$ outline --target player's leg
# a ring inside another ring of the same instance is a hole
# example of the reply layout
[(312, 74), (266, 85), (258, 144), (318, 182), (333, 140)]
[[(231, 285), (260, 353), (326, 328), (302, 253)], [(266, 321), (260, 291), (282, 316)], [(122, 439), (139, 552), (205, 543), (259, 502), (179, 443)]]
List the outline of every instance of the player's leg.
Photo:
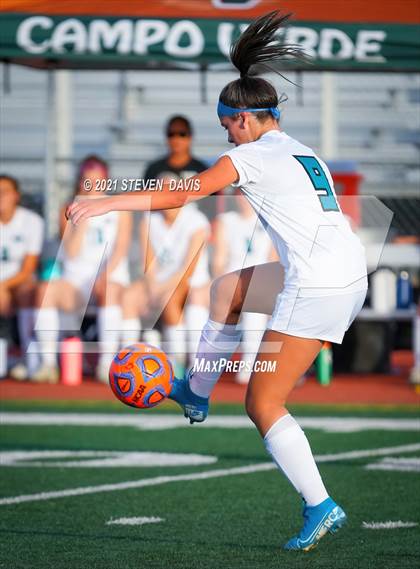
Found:
[(308, 550), (314, 547), (327, 531), (336, 531), (345, 521), (346, 517), (341, 508), (329, 497), (318, 470), (308, 441), (304, 432), (286, 408), (286, 402), (289, 394), (302, 374), (306, 372), (317, 355), (322, 345), (322, 341), (293, 336), (267, 329), (264, 335), (261, 349), (257, 357), (247, 392), (246, 405), (248, 414), (259, 430), (268, 451), (279, 468), (286, 476), (305, 501), (305, 523), (301, 533), (286, 544), (286, 549), (301, 549)]
[(188, 364), (192, 367), (199, 342), (201, 331), (207, 322), (209, 315), (209, 296), (210, 286), (207, 284), (203, 286), (192, 286), (187, 299), (184, 311), (184, 320), (187, 337), (187, 342)]
[(59, 378), (57, 357), (60, 328), (60, 310), (70, 312), (79, 307), (82, 301), (80, 291), (69, 282), (63, 279), (43, 282), (38, 283), (35, 298), (36, 311), (35, 312), (35, 336), (39, 344), (41, 365), (39, 369), (33, 374), (32, 379), (39, 381), (56, 382)]
[(17, 308), (17, 320), (20, 343), (23, 356), (22, 360), (10, 370), (10, 375), (15, 379), (21, 380), (26, 379), (32, 375), (36, 370), (39, 364), (37, 357), (36, 359), (37, 354), (34, 354), (29, 357), (27, 350), (30, 342), (33, 338), (34, 324), (34, 311), (36, 287), (36, 281), (32, 279), (16, 287), (13, 294), (14, 298), (14, 304)]
[(121, 302), (122, 312), (122, 323), (121, 342), (123, 346), (135, 343), (140, 340), (141, 328), (141, 316), (146, 312), (147, 306), (147, 293), (145, 285), (142, 279), (134, 282), (123, 290)]
[[(0, 338), (9, 338), (11, 334), (12, 320), (11, 322), (12, 310), (12, 294), (9, 288), (3, 285), (0, 280)], [(7, 364), (7, 357), (6, 359), (6, 366)]]
[(188, 283), (185, 278), (180, 283), (164, 306), (161, 316), (163, 324), (163, 337), (165, 350), (173, 363), (175, 375), (179, 377), (184, 375), (185, 369), (185, 361), (187, 348), (186, 339), (186, 330), (182, 323), (183, 317), (183, 310), (188, 292)]
[(245, 384), (249, 382), (253, 363), (258, 352), (261, 341), (267, 325), (268, 316), (264, 314), (246, 312), (242, 314), (240, 324), (243, 332), (242, 339), (242, 344), (241, 365), (243, 366), (239, 371), (235, 380), (239, 383)]
[(0, 286), (0, 315), (5, 318), (10, 316), (12, 312), (12, 293), (10, 289), (4, 286)]
[[(195, 369), (190, 381), (192, 391), (202, 397), (208, 397), (217, 381), (223, 372), (224, 366), (238, 348), (242, 334), (241, 329), (237, 325), (242, 311), (255, 312), (269, 314), (273, 312), (276, 299), (283, 286), (284, 271), (280, 263), (269, 263), (230, 273), (221, 277), (212, 283), (210, 297), (210, 317), (202, 332), (197, 352)], [(199, 365), (203, 371), (198, 371)]]
[(208, 398), (221, 375), (227, 362), (238, 347), (241, 339), (241, 331), (237, 326), (242, 309), (252, 312), (272, 313), (278, 293), (283, 287), (284, 270), (279, 263), (269, 263), (227, 274), (212, 283), (210, 294), (210, 316), (201, 333), (194, 365), (186, 382), (175, 381), (171, 397), (181, 405), (191, 421), (202, 422), (207, 415), (208, 407)]
[(108, 377), (109, 367), (114, 356), (119, 349), (122, 325), (122, 315), (121, 302), (123, 286), (119, 283), (108, 280), (104, 283), (99, 281), (99, 287), (95, 282), (94, 291), (98, 304), (97, 319), (98, 338), (100, 347), (98, 362), (96, 372), (96, 376), (99, 381), (108, 382)]

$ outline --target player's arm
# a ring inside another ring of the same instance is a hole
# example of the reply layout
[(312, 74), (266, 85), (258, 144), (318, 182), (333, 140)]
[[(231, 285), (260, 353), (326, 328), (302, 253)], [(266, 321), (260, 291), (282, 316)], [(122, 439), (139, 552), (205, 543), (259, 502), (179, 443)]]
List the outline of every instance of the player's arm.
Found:
[[(90, 217), (102, 215), (110, 211), (141, 211), (170, 209), (180, 207), (191, 201), (196, 201), (219, 191), (238, 180), (238, 174), (230, 158), (222, 156), (214, 165), (201, 173), (183, 181), (183, 188), (187, 191), (170, 191), (170, 184), (164, 184), (162, 191), (150, 192), (136, 192), (96, 199), (86, 199), (74, 202), (66, 209), (66, 216), (75, 225)], [(198, 191), (189, 191), (195, 180), (197, 180)]]
[(213, 241), (212, 268), (212, 272), (214, 277), (218, 277), (224, 273), (227, 262), (228, 251), (227, 250), (225, 234), (223, 221), (218, 217), (216, 217), (213, 227)]
[(2, 287), (4, 287), (8, 289), (12, 289), (24, 283), (33, 277), (36, 271), (38, 266), (39, 260), (40, 255), (30, 254), (26, 254), (22, 262), (20, 269), (16, 274), (9, 278), (1, 282)]
[(67, 223), (65, 211), (67, 210), (63, 207), (60, 217), (60, 234), (66, 255), (71, 258), (73, 257), (77, 257), (81, 251), (86, 228), (86, 223), (79, 224), (77, 227)]

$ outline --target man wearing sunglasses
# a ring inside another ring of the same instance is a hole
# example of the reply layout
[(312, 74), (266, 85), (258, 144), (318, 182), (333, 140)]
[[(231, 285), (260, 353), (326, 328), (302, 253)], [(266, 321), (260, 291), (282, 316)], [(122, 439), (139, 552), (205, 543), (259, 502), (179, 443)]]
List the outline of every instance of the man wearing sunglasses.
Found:
[(191, 149), (193, 132), (191, 123), (186, 117), (179, 115), (174, 115), (168, 121), (166, 127), (166, 136), (168, 148), (168, 152), (167, 156), (150, 163), (147, 167), (143, 177), (145, 180), (176, 176), (182, 178), (187, 178), (203, 171), (208, 167), (199, 160), (193, 157)]

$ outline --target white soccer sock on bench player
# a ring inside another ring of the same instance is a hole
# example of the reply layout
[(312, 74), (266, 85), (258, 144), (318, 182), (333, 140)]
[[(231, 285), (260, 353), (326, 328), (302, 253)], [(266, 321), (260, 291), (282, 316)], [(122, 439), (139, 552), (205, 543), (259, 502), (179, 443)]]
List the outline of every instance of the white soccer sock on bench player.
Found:
[[(193, 369), (194, 372), (190, 379), (190, 387), (193, 393), (202, 397), (209, 397), (214, 387), (224, 370), (223, 360), (229, 361), (231, 357), (238, 347), (241, 339), (242, 331), (235, 325), (230, 325), (213, 321), (209, 319), (202, 331)], [(201, 371), (194, 371), (195, 368)]]
[(267, 432), (264, 438), (266, 448), (279, 468), (305, 500), (308, 506), (316, 506), (325, 500), (328, 496), (316, 464), (308, 441), (304, 432), (292, 416), (287, 414), (276, 421)]
[(122, 322), (121, 317), (121, 307), (118, 305), (110, 305), (98, 308), (97, 317), (98, 338), (100, 343), (100, 352), (98, 366), (104, 368), (108, 368), (115, 354), (118, 352), (121, 333)]
[(141, 334), (141, 322), (140, 318), (126, 318), (122, 320), (121, 341), (121, 346), (124, 347), (139, 342)]
[(48, 308), (40, 308), (36, 311), (35, 328), (35, 335), (39, 343), (41, 360), (43, 364), (52, 367), (57, 366), (57, 361), (58, 343), (60, 328), (59, 312), (56, 308), (50, 307)]

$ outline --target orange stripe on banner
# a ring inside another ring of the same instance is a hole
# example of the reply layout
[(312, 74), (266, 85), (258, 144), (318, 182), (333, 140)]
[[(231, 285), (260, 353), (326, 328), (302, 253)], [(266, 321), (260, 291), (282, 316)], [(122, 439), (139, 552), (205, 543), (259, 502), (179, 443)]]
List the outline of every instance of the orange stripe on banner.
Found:
[[(232, 19), (248, 20), (274, 9), (280, 9), (284, 12), (293, 12), (295, 20), (350, 23), (384, 23), (411, 24), (420, 23), (420, 0), (401, 0), (397, 3), (380, 0), (273, 0), (243, 0), (244, 7), (233, 9), (226, 8), (229, 0), (156, 0), (152, 2), (148, 0), (92, 0), (88, 2), (80, 0), (14, 0), (1, 0), (0, 12), (31, 13), (52, 15), (109, 16), (123, 17), (190, 18)], [(238, 0), (231, 3), (238, 6)]]

